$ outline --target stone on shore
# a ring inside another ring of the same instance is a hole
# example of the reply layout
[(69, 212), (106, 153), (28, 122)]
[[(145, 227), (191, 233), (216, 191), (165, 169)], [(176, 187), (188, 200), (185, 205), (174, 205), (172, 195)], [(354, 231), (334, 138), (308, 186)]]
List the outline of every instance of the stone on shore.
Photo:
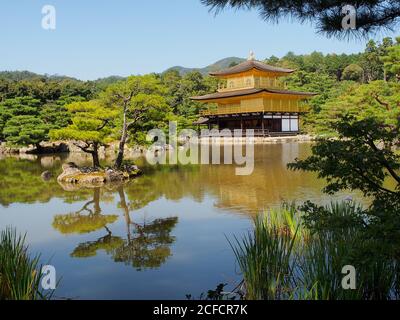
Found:
[(49, 171), (44, 171), (41, 175), (42, 180), (45, 181), (49, 181), (53, 176), (53, 174)]
[(58, 141), (56, 142), (41, 142), (39, 146), (30, 145), (23, 147), (15, 147), (9, 146), (3, 141), (0, 145), (0, 154), (29, 154), (33, 155), (48, 154), (66, 153), (70, 152), (70, 148), (67, 142)]

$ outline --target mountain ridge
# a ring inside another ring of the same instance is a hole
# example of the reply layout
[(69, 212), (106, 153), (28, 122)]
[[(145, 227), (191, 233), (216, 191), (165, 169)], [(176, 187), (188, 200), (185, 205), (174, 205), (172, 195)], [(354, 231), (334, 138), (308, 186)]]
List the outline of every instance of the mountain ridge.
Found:
[(242, 62), (246, 60), (245, 59), (237, 57), (228, 57), (217, 61), (214, 63), (202, 68), (192, 68), (180, 66), (174, 66), (164, 71), (165, 72), (167, 72), (173, 70), (179, 71), (180, 75), (184, 75), (190, 72), (198, 71), (199, 72), (203, 75), (208, 75), (208, 73), (213, 72), (219, 71), (223, 69), (225, 69), (231, 66), (232, 63), (237, 64)]
[[(203, 75), (207, 75), (211, 72), (215, 72), (224, 69), (228, 68), (234, 64), (238, 64), (246, 60), (238, 57), (228, 57), (219, 60), (209, 65), (202, 68), (194, 68), (179, 66), (174, 66), (160, 73), (164, 73), (173, 70), (177, 70), (182, 77), (188, 73), (196, 71), (201, 73)], [(25, 70), (17, 70), (13, 71), (5, 70), (0, 72), (0, 79), (15, 81), (30, 80), (37, 78), (43, 78), (51, 80), (62, 80), (85, 81), (71, 76), (54, 74), (55, 75), (45, 74), (41, 74)], [(89, 82), (101, 83), (105, 85), (119, 81), (125, 79), (126, 77), (115, 75), (105, 77), (96, 79), (97, 80), (89, 80)]]

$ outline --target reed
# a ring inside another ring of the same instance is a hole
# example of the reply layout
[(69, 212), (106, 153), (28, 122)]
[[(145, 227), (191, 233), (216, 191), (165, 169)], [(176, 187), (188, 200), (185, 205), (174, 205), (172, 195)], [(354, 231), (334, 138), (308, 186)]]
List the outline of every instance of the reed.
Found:
[(297, 235), (297, 231), (292, 234), (286, 232), (282, 233), (283, 229), (274, 222), (260, 216), (255, 219), (255, 226), (254, 233), (250, 232), (241, 239), (236, 238), (230, 244), (233, 250), (240, 268), (243, 274), (246, 294), (246, 299), (257, 300), (268, 299), (266, 300), (284, 299), (288, 296), (293, 285), (291, 282), (292, 279), (291, 274), (295, 264), (294, 257), (292, 253), (295, 240)]
[(39, 255), (31, 258), (28, 252), (28, 247), (25, 243), (25, 235), (17, 235), (16, 229), (7, 228), (0, 233), (0, 300), (37, 300), (50, 298), (50, 295), (44, 295), (40, 289), (41, 277), (41, 267), (39, 264)]
[[(362, 208), (352, 202), (341, 202), (328, 205), (316, 212), (313, 221), (293, 205), (285, 205), (279, 210), (270, 210), (256, 217), (254, 221), (254, 229), (239, 239), (235, 237), (230, 244), (234, 252), (239, 267), (243, 276), (244, 290), (242, 296), (246, 299), (298, 299), (313, 300), (390, 299), (398, 296), (398, 275), (399, 266), (395, 257), (389, 257), (382, 254), (378, 243), (372, 239), (366, 240), (365, 233), (365, 228), (368, 224), (362, 215)], [(346, 265), (352, 265), (356, 267), (356, 290), (346, 290), (342, 288), (342, 268)]]

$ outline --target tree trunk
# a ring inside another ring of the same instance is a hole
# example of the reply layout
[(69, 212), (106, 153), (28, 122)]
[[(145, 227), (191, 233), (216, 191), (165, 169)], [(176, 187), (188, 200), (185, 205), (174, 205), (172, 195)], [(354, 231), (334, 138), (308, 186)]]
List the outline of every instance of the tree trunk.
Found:
[(41, 154), (43, 151), (43, 149), (41, 145), (40, 146), (40, 142), (35, 144), (36, 150), (35, 154), (36, 153), (37, 154)]
[(341, 69), (337, 69), (336, 74), (337, 81), (340, 82), (342, 78), (342, 71)]
[(120, 140), (118, 153), (116, 161), (114, 166), (116, 169), (120, 169), (122, 165), (124, 154), (124, 148), (126, 143), (127, 137), (127, 114), (126, 116), (127, 111), (127, 107), (125, 104), (124, 108), (123, 119), (123, 125), (121, 138)]
[(131, 235), (130, 228), (132, 222), (130, 217), (129, 208), (126, 202), (125, 194), (124, 191), (123, 186), (118, 187), (118, 191), (120, 199), (120, 205), (124, 212), (124, 214), (127, 230), (127, 235), (128, 241), (132, 240), (130, 239)]
[(91, 152), (93, 160), (93, 166), (99, 168), (100, 166), (100, 164), (98, 152), (98, 143), (93, 143), (93, 151)]
[(95, 188), (94, 191), (93, 202), (94, 200), (94, 214), (99, 215), (97, 214), (101, 214), (100, 199), (100, 188)]

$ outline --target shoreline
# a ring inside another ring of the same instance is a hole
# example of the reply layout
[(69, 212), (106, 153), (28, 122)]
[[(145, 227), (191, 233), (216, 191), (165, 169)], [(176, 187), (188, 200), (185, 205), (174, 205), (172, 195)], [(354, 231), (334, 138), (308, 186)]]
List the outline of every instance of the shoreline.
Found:
[[(13, 147), (7, 146), (4, 142), (0, 144), (0, 155), (6, 156), (9, 155), (26, 155), (41, 156), (74, 153), (78, 153), (82, 154), (83, 152), (71, 142), (65, 141), (58, 141), (54, 142), (45, 142), (41, 143), (41, 150), (37, 150), (35, 146), (19, 147)], [(214, 143), (222, 145), (227, 144), (242, 144), (246, 143), (257, 144), (264, 144), (295, 143), (306, 143), (315, 141), (317, 137), (315, 136), (305, 134), (304, 135), (273, 137), (253, 137), (249, 138), (243, 137), (238, 138), (236, 137), (201, 137), (198, 142), (200, 144), (206, 144), (210, 145)], [(112, 142), (107, 148), (103, 147), (99, 147), (99, 155), (101, 156), (114, 155), (117, 151), (117, 146), (118, 142)], [(143, 146), (138, 146), (128, 147), (127, 145), (125, 153), (129, 155), (145, 152), (149, 147)], [(171, 145), (166, 145), (167, 149)]]

